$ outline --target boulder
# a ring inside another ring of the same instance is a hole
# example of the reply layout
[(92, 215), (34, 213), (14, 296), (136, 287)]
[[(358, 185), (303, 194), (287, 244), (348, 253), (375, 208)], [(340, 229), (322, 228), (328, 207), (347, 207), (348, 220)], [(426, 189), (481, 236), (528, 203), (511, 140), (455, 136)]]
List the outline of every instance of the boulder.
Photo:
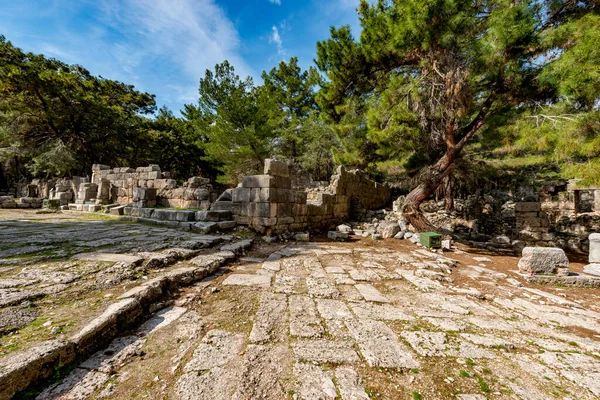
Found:
[(568, 275), (569, 262), (563, 250), (559, 248), (533, 247), (525, 247), (522, 253), (522, 257), (518, 264), (520, 272), (530, 274), (547, 274)]
[(340, 232), (348, 234), (352, 232), (352, 228), (350, 226), (346, 225), (340, 225), (335, 229), (339, 232)]
[(381, 223), (380, 223), (377, 230), (381, 235), (384, 239), (391, 238), (393, 238), (397, 233), (401, 231), (401, 230), (400, 226), (397, 221), (385, 221)]
[(404, 237), (406, 233), (405, 231), (401, 231), (397, 233), (394, 237), (395, 239), (399, 239), (400, 240), (404, 239)]
[(348, 240), (349, 236), (350, 235), (346, 232), (333, 231), (329, 231), (328, 234), (328, 239), (336, 241), (344, 241)]

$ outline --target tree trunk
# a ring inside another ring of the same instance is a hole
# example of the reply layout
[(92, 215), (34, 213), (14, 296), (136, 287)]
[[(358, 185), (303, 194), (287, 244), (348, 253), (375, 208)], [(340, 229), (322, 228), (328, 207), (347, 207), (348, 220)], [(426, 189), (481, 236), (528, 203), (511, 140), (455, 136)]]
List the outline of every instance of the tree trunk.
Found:
[(426, 169), (421, 178), (421, 183), (406, 196), (402, 209), (403, 216), (407, 219), (417, 232), (435, 231), (439, 230), (434, 225), (429, 222), (420, 209), (422, 202), (432, 195), (443, 181), (452, 171), (454, 167), (453, 162), (456, 156), (455, 152), (449, 151), (433, 166)]
[(429, 222), (420, 209), (422, 202), (435, 192), (444, 179), (448, 177), (454, 168), (454, 161), (471, 138), (481, 129), (492, 106), (497, 96), (496, 91), (492, 91), (482, 105), (477, 115), (468, 125), (461, 129), (457, 135), (453, 126), (449, 125), (447, 130), (445, 139), (446, 143), (446, 153), (432, 166), (426, 168), (420, 178), (421, 183), (407, 195), (402, 208), (402, 212), (404, 216), (418, 232), (431, 231), (437, 231), (436, 227)]
[(453, 192), (453, 177), (454, 176), (450, 175), (446, 178), (446, 181), (444, 187), (445, 209), (446, 211), (450, 211), (454, 209)]

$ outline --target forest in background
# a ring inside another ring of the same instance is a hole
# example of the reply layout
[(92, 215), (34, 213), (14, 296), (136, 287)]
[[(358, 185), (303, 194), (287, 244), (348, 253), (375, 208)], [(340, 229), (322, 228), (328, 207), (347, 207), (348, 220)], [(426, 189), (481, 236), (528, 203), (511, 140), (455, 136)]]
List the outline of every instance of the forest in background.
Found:
[(213, 178), (226, 185), (235, 185), (241, 176), (259, 172), (265, 158), (273, 157), (298, 163), (317, 180), (326, 180), (338, 164), (363, 169), (375, 177), (409, 192), (403, 210), (415, 227), (424, 229), (428, 222), (420, 217), (419, 204), (436, 192), (449, 198), (504, 179), (530, 180), (582, 178), (586, 184), (600, 184), (600, 20), (598, 0), (486, 0), (454, 1), (383, 0), (373, 3), (362, 0), (357, 11), (363, 31), (355, 38), (348, 27), (331, 27), (330, 38), (316, 44), (315, 67), (303, 72), (294, 58), (262, 73), (262, 84), (238, 75), (226, 60), (200, 78), (198, 103), (185, 105), (180, 118), (166, 108), (158, 109), (153, 95), (137, 91), (133, 86), (91, 75), (84, 67), (22, 51), (0, 35), (0, 187), (28, 179), (89, 174), (93, 162), (116, 166), (140, 166), (155, 162), (181, 180), (196, 174)]

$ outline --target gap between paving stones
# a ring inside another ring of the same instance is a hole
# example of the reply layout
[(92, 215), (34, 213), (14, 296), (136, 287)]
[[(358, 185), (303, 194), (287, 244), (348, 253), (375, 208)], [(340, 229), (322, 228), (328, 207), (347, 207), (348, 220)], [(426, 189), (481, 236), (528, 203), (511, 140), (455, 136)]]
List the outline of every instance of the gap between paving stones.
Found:
[(52, 376), (56, 371), (56, 365), (64, 368), (102, 348), (119, 335), (140, 324), (152, 314), (151, 305), (179, 289), (204, 278), (212, 274), (227, 263), (237, 258), (252, 245), (253, 241), (249, 239), (221, 247), (219, 252), (199, 256), (189, 261), (193, 266), (174, 269), (131, 289), (123, 294), (100, 315), (92, 320), (77, 333), (67, 340), (51, 340), (40, 343), (27, 350), (0, 360), (0, 400), (10, 399), (17, 393)]

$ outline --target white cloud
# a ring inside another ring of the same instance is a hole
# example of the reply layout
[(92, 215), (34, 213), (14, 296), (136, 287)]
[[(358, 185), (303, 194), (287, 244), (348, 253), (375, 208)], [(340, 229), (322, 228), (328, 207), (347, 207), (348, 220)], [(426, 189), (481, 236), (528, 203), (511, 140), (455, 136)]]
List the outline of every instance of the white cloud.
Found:
[(279, 33), (278, 27), (274, 26), (272, 28), (272, 33), (269, 38), (269, 42), (275, 44), (277, 48), (277, 52), (280, 56), (284, 56), (286, 53), (283, 47), (283, 43)]
[(281, 5), (281, 0), (269, 0), (270, 2), (277, 5)]
[[(197, 97), (198, 79), (203, 76), (206, 69), (213, 69), (215, 65), (227, 59), (233, 65), (240, 76), (255, 75), (239, 54), (240, 37), (233, 24), (214, 0), (128, 0), (121, 2), (104, 0), (102, 4), (107, 24), (120, 33), (121, 38), (112, 46), (111, 55), (118, 60), (122, 69), (134, 75), (136, 69), (149, 66), (167, 72), (164, 76), (173, 78), (159, 83), (171, 88), (178, 87), (178, 99), (183, 102)], [(190, 82), (187, 91), (180, 81)]]

